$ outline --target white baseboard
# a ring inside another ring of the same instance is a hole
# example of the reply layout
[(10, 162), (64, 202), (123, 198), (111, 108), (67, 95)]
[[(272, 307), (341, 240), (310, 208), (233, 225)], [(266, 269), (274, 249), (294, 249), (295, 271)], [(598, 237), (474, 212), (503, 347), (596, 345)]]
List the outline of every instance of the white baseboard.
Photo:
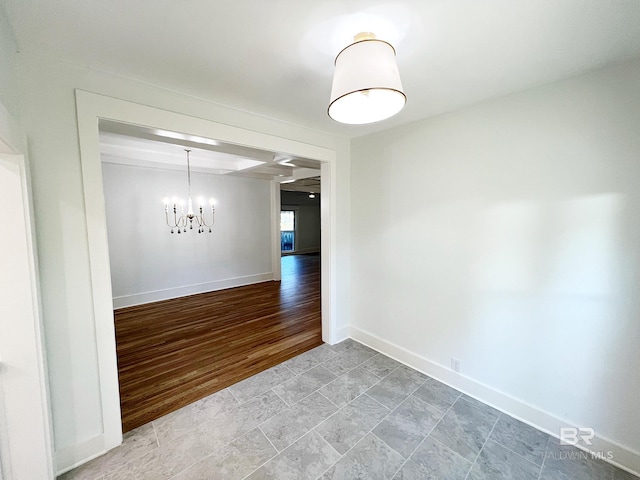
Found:
[(113, 302), (114, 309), (116, 309), (186, 296), (195, 294), (208, 292), (269, 281), (274, 279), (273, 272), (268, 272), (248, 276), (238, 277), (227, 279), (160, 290), (145, 292), (129, 295), (114, 297)]
[(343, 326), (345, 327), (338, 328), (334, 333), (333, 337), (333, 341), (327, 342), (326, 343), (334, 344), (339, 343), (344, 340), (348, 338), (349, 338), (350, 331), (350, 327), (348, 326)]
[[(571, 425), (566, 421), (552, 414), (470, 378), (453, 371), (447, 367), (431, 361), (406, 349), (351, 325), (348, 335), (355, 340), (372, 348), (402, 363), (442, 382), (497, 409), (498, 410), (557, 438), (561, 427), (579, 427), (582, 425)], [(611, 452), (611, 461), (604, 455), (604, 460), (633, 474), (639, 475), (640, 469), (640, 452), (634, 451), (609, 439), (597, 435), (592, 440), (591, 451), (596, 453), (601, 452)]]
[(98, 435), (78, 444), (55, 451), (55, 455), (57, 475), (61, 475), (89, 461), (102, 455), (112, 448), (118, 445), (107, 445), (105, 435)]

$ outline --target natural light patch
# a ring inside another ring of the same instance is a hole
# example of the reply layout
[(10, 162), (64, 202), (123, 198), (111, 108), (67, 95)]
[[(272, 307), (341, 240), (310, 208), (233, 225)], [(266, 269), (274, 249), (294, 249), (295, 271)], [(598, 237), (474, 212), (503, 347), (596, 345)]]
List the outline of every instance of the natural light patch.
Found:
[(534, 286), (536, 265), (538, 263), (536, 243), (538, 239), (540, 227), (540, 211), (534, 202), (522, 202), (498, 205), (483, 212), (478, 222), (476, 235), (478, 239), (474, 264), (476, 285), (479, 290), (506, 291), (516, 292), (530, 289)]
[(558, 204), (554, 220), (555, 224), (554, 235), (549, 250), (548, 264), (550, 268), (548, 280), (549, 290), (558, 294), (598, 296), (618, 295), (620, 291), (620, 271), (622, 263), (620, 244), (620, 233), (623, 226), (623, 198), (618, 194), (600, 194), (569, 200)]

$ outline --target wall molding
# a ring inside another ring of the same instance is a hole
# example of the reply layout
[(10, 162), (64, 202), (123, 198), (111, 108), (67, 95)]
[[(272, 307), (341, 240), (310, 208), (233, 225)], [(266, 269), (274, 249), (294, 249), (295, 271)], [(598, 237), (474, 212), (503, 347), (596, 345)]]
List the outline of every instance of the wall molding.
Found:
[[(580, 427), (585, 425), (573, 424), (539, 408), (475, 380), (455, 372), (450, 369), (357, 327), (349, 326), (349, 336), (353, 339), (408, 366), (440, 381), (494, 408), (552, 436), (557, 438), (561, 427)], [(592, 442), (591, 452), (612, 452), (612, 460), (607, 460), (606, 455), (603, 459), (613, 465), (636, 475), (640, 474), (640, 452), (634, 451), (607, 438), (596, 435)]]
[(149, 303), (192, 295), (259, 283), (274, 280), (274, 276), (273, 272), (263, 273), (226, 279), (159, 290), (138, 293), (130, 295), (119, 296), (113, 298), (114, 309), (122, 308)]
[(350, 337), (350, 328), (349, 326), (345, 326), (340, 328), (336, 329), (335, 336), (335, 340), (332, 344), (336, 344)]

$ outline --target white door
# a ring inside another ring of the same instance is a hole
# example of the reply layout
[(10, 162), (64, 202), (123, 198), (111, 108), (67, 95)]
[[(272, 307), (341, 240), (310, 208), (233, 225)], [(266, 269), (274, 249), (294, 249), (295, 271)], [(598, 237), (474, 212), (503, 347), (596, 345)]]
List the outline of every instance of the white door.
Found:
[(0, 450), (1, 480), (47, 480), (54, 477), (53, 468), (42, 334), (38, 305), (37, 282), (24, 158), (20, 155), (0, 154), (0, 207), (2, 211), (2, 231), (0, 235)]

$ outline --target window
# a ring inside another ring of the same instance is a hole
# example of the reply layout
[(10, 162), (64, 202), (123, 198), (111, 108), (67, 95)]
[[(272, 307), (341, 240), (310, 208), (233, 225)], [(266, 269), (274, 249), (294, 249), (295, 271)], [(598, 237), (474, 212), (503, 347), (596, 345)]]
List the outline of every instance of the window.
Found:
[(286, 252), (295, 251), (295, 212), (291, 210), (283, 210), (281, 213), (281, 223), (280, 227), (281, 233), (281, 251)]

